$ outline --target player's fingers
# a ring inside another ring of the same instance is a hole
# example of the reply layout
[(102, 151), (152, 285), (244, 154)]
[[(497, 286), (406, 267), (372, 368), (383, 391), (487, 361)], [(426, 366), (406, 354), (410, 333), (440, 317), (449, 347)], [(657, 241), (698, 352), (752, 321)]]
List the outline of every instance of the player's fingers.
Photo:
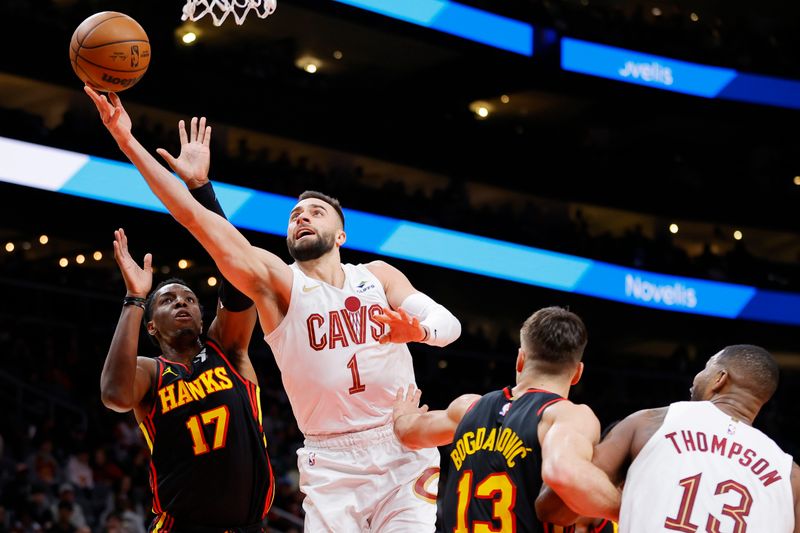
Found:
[(190, 142), (194, 142), (197, 138), (197, 117), (192, 117), (190, 124)]
[(413, 402), (414, 400), (415, 405), (419, 405), (419, 403), (421, 396), (422, 393), (421, 390), (417, 389), (413, 397)]
[(108, 94), (110, 102), (116, 107), (121, 105), (121, 101), (118, 95), (114, 92), (109, 92)]
[(387, 344), (391, 342), (391, 332), (389, 332), (379, 338), (379, 343), (382, 344)]
[(420, 409), (423, 414), (429, 410), (429, 407), (425, 403)]
[(372, 317), (374, 321), (375, 321), (381, 324), (388, 324), (390, 318), (383, 314), (377, 314)]
[(405, 400), (411, 400), (413, 397), (415, 387), (413, 383), (408, 385), (405, 398), (407, 399)]
[(163, 148), (158, 148), (156, 151), (168, 164), (174, 171), (176, 168), (177, 160)]
[(179, 136), (180, 141), (181, 145), (189, 143), (184, 120), (179, 120), (178, 126)]
[(126, 249), (127, 249), (127, 237), (123, 228), (119, 229), (120, 238), (120, 242), (122, 246)]
[(404, 396), (404, 391), (402, 387), (399, 387), (396, 394), (396, 400), (400, 401), (403, 400)]
[(197, 142), (204, 143), (204, 139), (206, 127), (206, 119), (205, 117), (201, 117), (198, 124), (198, 132)]
[(206, 146), (210, 146), (211, 134), (212, 130), (211, 126), (207, 126), (206, 128), (206, 132), (204, 138), (203, 144)]
[(152, 254), (150, 253), (146, 253), (143, 260), (143, 270), (148, 273), (151, 272), (152, 268)]
[(98, 108), (99, 109), (101, 102), (100, 98), (96, 91), (95, 91), (90, 87), (87, 85), (85, 85), (84, 88), (85, 93), (89, 96)]

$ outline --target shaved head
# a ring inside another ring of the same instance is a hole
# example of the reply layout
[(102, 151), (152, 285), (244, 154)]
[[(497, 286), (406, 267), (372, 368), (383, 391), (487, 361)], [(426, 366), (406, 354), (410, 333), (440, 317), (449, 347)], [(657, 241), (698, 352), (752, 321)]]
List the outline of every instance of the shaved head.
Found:
[(743, 378), (743, 382), (739, 385), (749, 390), (752, 394), (766, 403), (773, 395), (777, 388), (779, 380), (779, 367), (773, 356), (766, 349), (753, 345), (733, 345), (725, 348), (715, 356), (718, 365)]

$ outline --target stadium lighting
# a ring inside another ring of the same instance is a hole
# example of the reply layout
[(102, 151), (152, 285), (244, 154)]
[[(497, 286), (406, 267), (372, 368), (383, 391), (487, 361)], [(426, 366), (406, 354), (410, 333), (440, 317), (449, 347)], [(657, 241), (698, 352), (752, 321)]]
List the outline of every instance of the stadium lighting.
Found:
[(670, 233), (675, 234), (677, 234), (679, 231), (679, 227), (677, 224), (673, 223), (671, 225), (670, 223), (669, 229)]
[(739, 230), (735, 230), (733, 234), (734, 239), (738, 241), (743, 239), (743, 233)]
[(208, 278), (207, 282), (210, 287), (213, 287), (217, 285), (218, 281), (216, 277), (212, 276)]
[(63, 268), (69, 265), (69, 260), (66, 258), (62, 257), (59, 261), (59, 266)]
[(7, 242), (5, 246), (5, 250), (10, 253), (14, 251), (15, 247), (14, 243), (10, 242)]
[(178, 261), (178, 267), (181, 269), (187, 269), (189, 266), (189, 261), (185, 260), (186, 259), (182, 259)]
[(43, 245), (48, 243), (49, 241), (49, 237), (46, 235), (41, 235), (39, 238), (39, 243)]
[(95, 251), (93, 254), (93, 258), (95, 261), (99, 261), (101, 260), (103, 256), (102, 252), (98, 251)]

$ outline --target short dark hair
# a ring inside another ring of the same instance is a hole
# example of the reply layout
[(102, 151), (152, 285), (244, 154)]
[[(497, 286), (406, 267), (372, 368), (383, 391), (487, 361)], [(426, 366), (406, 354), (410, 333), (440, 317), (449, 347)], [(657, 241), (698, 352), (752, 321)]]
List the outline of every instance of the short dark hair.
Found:
[(727, 346), (717, 356), (717, 363), (724, 368), (731, 367), (738, 371), (745, 381), (740, 384), (750, 391), (765, 403), (771, 398), (777, 388), (779, 380), (779, 367), (772, 354), (762, 347), (752, 345), (743, 344)]
[(338, 199), (317, 191), (307, 190), (301, 194), (297, 199), (301, 201), (310, 198), (314, 198), (319, 199), (331, 205), (338, 215), (342, 223), (343, 229), (345, 225), (345, 219), (341, 205)]
[(521, 329), (520, 335), (522, 348), (528, 359), (548, 363), (561, 369), (581, 361), (588, 339), (588, 335), (585, 325), (579, 316), (563, 308), (554, 306), (538, 310), (525, 321)]
[(143, 320), (144, 324), (150, 321), (152, 317), (152, 306), (156, 293), (163, 287), (170, 284), (178, 284), (183, 286), (190, 290), (192, 290), (190, 286), (182, 279), (175, 277), (163, 281), (154, 288), (146, 298)]

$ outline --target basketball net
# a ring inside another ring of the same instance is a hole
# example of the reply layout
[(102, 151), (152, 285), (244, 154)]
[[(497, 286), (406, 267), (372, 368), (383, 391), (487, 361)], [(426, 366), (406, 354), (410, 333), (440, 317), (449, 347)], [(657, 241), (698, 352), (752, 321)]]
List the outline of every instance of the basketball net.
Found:
[(236, 24), (241, 25), (250, 11), (254, 11), (262, 19), (267, 17), (276, 10), (276, 0), (186, 0), (181, 19), (195, 21), (210, 14), (213, 19), (213, 25), (220, 26), (230, 14), (233, 14)]

